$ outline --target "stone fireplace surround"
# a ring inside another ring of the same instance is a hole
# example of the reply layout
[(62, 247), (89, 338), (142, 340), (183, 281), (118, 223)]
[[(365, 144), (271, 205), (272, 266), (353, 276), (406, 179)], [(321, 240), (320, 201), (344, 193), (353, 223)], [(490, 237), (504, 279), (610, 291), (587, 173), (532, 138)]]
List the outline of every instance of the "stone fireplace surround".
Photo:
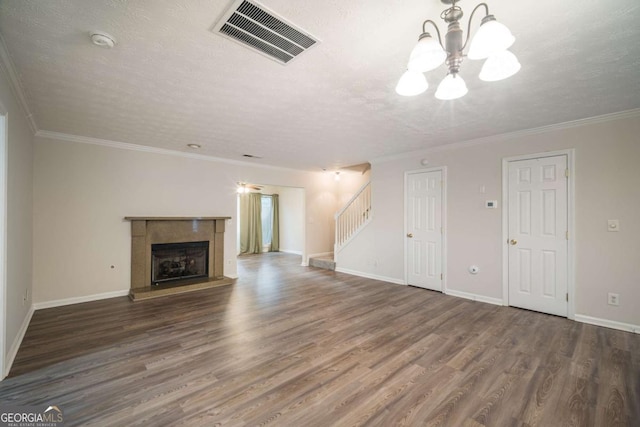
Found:
[[(223, 275), (224, 259), (224, 241), (225, 221), (231, 217), (125, 217), (131, 224), (131, 279), (130, 298), (135, 301), (166, 295), (231, 284), (233, 280)], [(151, 286), (151, 245), (161, 243), (180, 243), (197, 241), (209, 241), (209, 277), (186, 282), (175, 286)]]

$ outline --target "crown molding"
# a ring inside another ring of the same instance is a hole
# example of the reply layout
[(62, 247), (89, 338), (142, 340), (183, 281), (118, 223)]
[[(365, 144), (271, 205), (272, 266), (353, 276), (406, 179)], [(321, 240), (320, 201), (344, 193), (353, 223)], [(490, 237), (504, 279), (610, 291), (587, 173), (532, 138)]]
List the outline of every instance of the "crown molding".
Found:
[(419, 156), (431, 153), (458, 149), (472, 146), (481, 145), (499, 142), (506, 140), (578, 127), (588, 125), (601, 123), (630, 118), (640, 117), (640, 108), (581, 119), (524, 130), (501, 134), (469, 140), (446, 144), (414, 151), (375, 158), (369, 161), (372, 165)]
[(103, 146), (112, 148), (151, 153), (167, 155), (200, 160), (252, 167), (275, 170), (303, 172), (313, 172), (300, 169), (289, 168), (285, 167), (259, 164), (249, 162), (193, 153), (129, 143), (63, 133), (43, 130), (38, 130), (34, 136), (48, 139), (61, 141)]
[(29, 126), (34, 134), (38, 131), (38, 128), (33, 115), (27, 103), (23, 88), (8, 50), (3, 37), (0, 34), (0, 69), (7, 75), (12, 90), (27, 119)]

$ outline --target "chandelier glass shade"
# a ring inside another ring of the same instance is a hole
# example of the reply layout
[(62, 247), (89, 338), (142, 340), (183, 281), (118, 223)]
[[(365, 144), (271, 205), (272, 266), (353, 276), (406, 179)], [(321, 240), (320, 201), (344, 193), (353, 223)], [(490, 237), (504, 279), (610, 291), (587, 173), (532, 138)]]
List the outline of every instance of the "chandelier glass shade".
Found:
[(514, 54), (507, 50), (503, 50), (488, 57), (483, 66), (479, 75), (480, 80), (489, 82), (503, 80), (517, 73), (520, 69), (521, 65)]
[(466, 84), (462, 78), (457, 74), (448, 74), (442, 81), (439, 85), (434, 96), (438, 99), (443, 100), (451, 100), (459, 98), (465, 95), (468, 91)]
[(407, 70), (402, 76), (399, 81), (396, 87), (396, 92), (403, 96), (414, 96), (420, 94), (424, 92), (428, 89), (428, 84), (426, 78), (422, 72)]
[(411, 52), (407, 68), (408, 70), (422, 73), (433, 70), (443, 64), (447, 58), (447, 54), (437, 40), (433, 39), (429, 33), (423, 33), (420, 37), (418, 42)]
[[(505, 79), (517, 73), (522, 68), (515, 55), (507, 50), (514, 43), (515, 38), (507, 27), (499, 22), (490, 14), (486, 3), (480, 3), (473, 10), (469, 19), (466, 37), (464, 41), (460, 20), (463, 16), (462, 9), (456, 4), (459, 0), (440, 0), (451, 7), (442, 12), (441, 18), (449, 25), (443, 41), (437, 26), (432, 20), (423, 21), (423, 30), (416, 45), (411, 52), (406, 70), (396, 87), (396, 93), (405, 96), (415, 96), (427, 90), (429, 84), (422, 73), (436, 69), (445, 63), (448, 70), (446, 77), (439, 84), (435, 94), (436, 98), (443, 100), (458, 99), (468, 92), (465, 82), (459, 74), (461, 65), (465, 56), (474, 60), (486, 59), (480, 74), (480, 80), (491, 82)], [(480, 8), (485, 8), (485, 14), (478, 29), (469, 46), (468, 54), (463, 53), (469, 41), (471, 25), (475, 12)], [(428, 23), (436, 29), (437, 40), (425, 29)]]
[(482, 23), (476, 34), (471, 41), (468, 54), (469, 59), (475, 60), (479, 60), (487, 58), (493, 54), (506, 50), (514, 43), (515, 38), (507, 27), (495, 20), (495, 18)]

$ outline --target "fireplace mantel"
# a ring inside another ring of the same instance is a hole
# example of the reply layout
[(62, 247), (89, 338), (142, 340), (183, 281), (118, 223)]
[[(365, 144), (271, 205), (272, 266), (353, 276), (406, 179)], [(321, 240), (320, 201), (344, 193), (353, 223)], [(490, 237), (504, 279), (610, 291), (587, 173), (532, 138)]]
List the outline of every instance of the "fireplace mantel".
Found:
[[(156, 217), (128, 216), (123, 219), (131, 222), (131, 286), (130, 295), (133, 300), (143, 299), (223, 285), (232, 284), (233, 280), (223, 275), (224, 259), (224, 241), (225, 221), (231, 217)], [(157, 244), (193, 242), (198, 241), (209, 241), (209, 276), (193, 282), (189, 282), (170, 287), (158, 286), (153, 286), (151, 282), (151, 257), (152, 245)]]

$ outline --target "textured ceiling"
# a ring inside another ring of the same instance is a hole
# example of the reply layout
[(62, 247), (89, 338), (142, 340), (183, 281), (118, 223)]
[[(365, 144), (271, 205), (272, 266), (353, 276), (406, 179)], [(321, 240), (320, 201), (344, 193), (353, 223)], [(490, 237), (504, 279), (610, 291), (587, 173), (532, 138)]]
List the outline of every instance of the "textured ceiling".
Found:
[[(440, 79), (447, 73), (444, 66), (427, 74), (430, 87), (426, 93), (412, 98), (399, 97), (393, 90), (426, 18), (445, 24), (437, 17), (445, 6), (436, 0), (261, 0), (262, 4), (321, 40), (320, 44), (285, 67), (209, 31), (230, 4), (232, 0), (1, 0), (0, 5), (0, 31), (24, 89), (26, 101), (40, 130), (185, 151), (187, 142), (203, 145), (197, 153), (242, 161), (244, 153), (264, 157), (251, 162), (302, 169), (335, 168), (410, 151), (632, 109), (640, 107), (640, 2), (636, 0), (585, 0), (578, 2), (547, 0), (489, 0), (490, 11), (513, 32), (517, 40), (511, 49), (523, 64), (520, 73), (503, 82), (485, 83), (477, 78), (482, 62), (465, 60), (461, 72), (469, 88), (469, 95), (454, 101), (439, 101), (432, 96)], [(92, 30), (102, 30), (116, 37), (118, 45), (111, 51), (91, 45), (87, 34)], [(464, 0), (458, 4), (465, 10), (464, 26), (476, 1)]]

